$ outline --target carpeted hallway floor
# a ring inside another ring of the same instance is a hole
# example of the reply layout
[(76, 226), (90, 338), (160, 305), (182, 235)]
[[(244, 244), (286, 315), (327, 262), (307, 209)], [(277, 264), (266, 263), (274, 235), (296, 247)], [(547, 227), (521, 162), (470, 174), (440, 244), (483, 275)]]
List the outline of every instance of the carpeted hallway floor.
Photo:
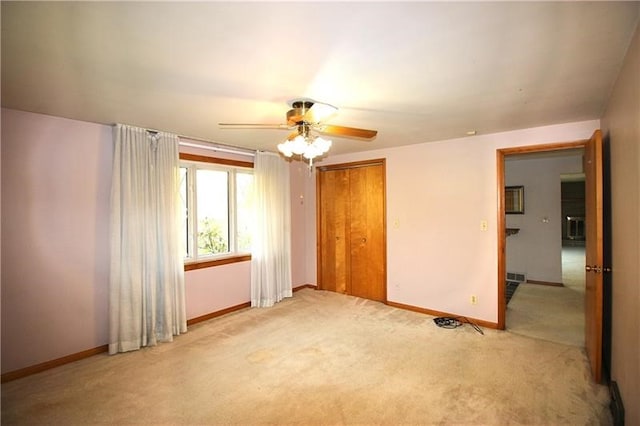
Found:
[(525, 424), (547, 425), (570, 424), (610, 424), (608, 388), (591, 383), (583, 349), (521, 336), (511, 333), (485, 329), (482, 336), (467, 325), (453, 330), (435, 327), (432, 317), (341, 294), (305, 289), (270, 309), (248, 309), (199, 324), (172, 343), (117, 356), (100, 355), (2, 385), (2, 424), (164, 424), (450, 424), (483, 425)]
[(585, 254), (585, 247), (563, 247), (562, 255), (563, 287), (556, 287), (524, 283), (519, 285), (507, 307), (506, 325), (508, 331), (521, 335), (580, 347), (584, 347), (584, 314), (585, 280), (584, 276)]

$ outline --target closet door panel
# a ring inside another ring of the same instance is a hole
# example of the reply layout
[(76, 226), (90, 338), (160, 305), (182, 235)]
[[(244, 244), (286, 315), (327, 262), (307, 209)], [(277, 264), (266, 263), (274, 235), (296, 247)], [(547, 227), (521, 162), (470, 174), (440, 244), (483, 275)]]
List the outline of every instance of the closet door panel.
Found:
[(348, 241), (349, 235), (348, 231), (349, 219), (349, 179), (348, 170), (331, 170), (319, 174), (320, 182), (320, 242), (321, 246), (319, 262), (320, 278), (320, 288), (324, 290), (347, 293), (349, 285), (349, 264)]
[(381, 164), (350, 169), (349, 179), (350, 227), (350, 283), (349, 294), (373, 300), (386, 301), (386, 285), (385, 268), (386, 260), (384, 234), (385, 225), (384, 184), (384, 168)]

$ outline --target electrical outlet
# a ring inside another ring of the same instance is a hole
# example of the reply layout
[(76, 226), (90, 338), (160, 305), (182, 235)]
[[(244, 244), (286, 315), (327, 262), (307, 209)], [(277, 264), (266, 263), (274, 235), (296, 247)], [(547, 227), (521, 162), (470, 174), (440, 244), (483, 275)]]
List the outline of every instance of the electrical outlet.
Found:
[(477, 304), (478, 300), (477, 296), (475, 295), (471, 295), (470, 299), (470, 303), (473, 305)]
[(483, 231), (487, 231), (488, 229), (488, 224), (487, 220), (481, 220), (480, 225), (480, 230)]

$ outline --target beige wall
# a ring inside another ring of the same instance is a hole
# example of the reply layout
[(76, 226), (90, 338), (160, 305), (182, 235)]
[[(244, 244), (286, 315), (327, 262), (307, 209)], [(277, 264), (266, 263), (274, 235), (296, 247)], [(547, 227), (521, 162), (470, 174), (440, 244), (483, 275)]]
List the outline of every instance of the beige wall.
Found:
[[(112, 130), (110, 126), (6, 109), (2, 109), (2, 289), (1, 312), (2, 374), (104, 345), (108, 338), (109, 213), (112, 159)], [(185, 273), (187, 315), (189, 319), (247, 302), (250, 297), (250, 261), (191, 271)], [(189, 148), (190, 152), (208, 155), (212, 153)]]
[(2, 109), (2, 337), (2, 373), (104, 345), (108, 340), (109, 212), (113, 145), (111, 127), (53, 117)]
[[(588, 139), (600, 125), (598, 120), (541, 127), (486, 135), (329, 157), (322, 161), (322, 165), (351, 162), (377, 158), (386, 158), (387, 258), (387, 296), (390, 301), (421, 308), (461, 315), (494, 323), (498, 321), (497, 268), (497, 178), (496, 149), (504, 148)], [(307, 235), (308, 258), (315, 264), (315, 235)], [(308, 224), (315, 224), (315, 209), (309, 209)], [(487, 220), (489, 230), (481, 231), (480, 222)], [(470, 304), (470, 295), (477, 295), (477, 305)], [(315, 284), (315, 267), (308, 270)], [(307, 184), (314, 188), (314, 179), (309, 179)]]
[(305, 256), (308, 234), (314, 235), (315, 231), (315, 226), (308, 227), (306, 221), (307, 216), (306, 211), (310, 208), (314, 208), (313, 201), (313, 196), (309, 196), (306, 191), (306, 183), (310, 178), (310, 173), (308, 168), (304, 163), (297, 161), (292, 161), (290, 165), (291, 209), (291, 222), (292, 234), (291, 238), (292, 268), (292, 284), (294, 288), (303, 285), (315, 283), (315, 280), (310, 280), (307, 275), (308, 267)]
[(612, 226), (612, 343), (611, 378), (618, 383), (626, 412), (626, 424), (640, 425), (640, 340), (640, 142), (640, 29), (636, 29), (632, 43), (602, 119), (603, 132), (610, 142)]
[(505, 182), (507, 186), (524, 185), (525, 207), (524, 214), (506, 214), (506, 224), (507, 228), (520, 228), (519, 233), (506, 239), (506, 262), (507, 272), (523, 273), (528, 280), (562, 283), (562, 230), (561, 197), (561, 173), (582, 173), (582, 153), (540, 158), (533, 155), (523, 158), (505, 160)]

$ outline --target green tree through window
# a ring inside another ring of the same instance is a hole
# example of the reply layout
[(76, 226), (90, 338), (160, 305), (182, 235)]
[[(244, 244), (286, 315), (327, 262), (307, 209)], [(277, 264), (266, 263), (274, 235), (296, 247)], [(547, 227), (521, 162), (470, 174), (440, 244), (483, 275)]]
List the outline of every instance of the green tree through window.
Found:
[(199, 224), (198, 241), (198, 252), (201, 254), (215, 254), (228, 252), (228, 246), (224, 235), (220, 223), (206, 216)]

